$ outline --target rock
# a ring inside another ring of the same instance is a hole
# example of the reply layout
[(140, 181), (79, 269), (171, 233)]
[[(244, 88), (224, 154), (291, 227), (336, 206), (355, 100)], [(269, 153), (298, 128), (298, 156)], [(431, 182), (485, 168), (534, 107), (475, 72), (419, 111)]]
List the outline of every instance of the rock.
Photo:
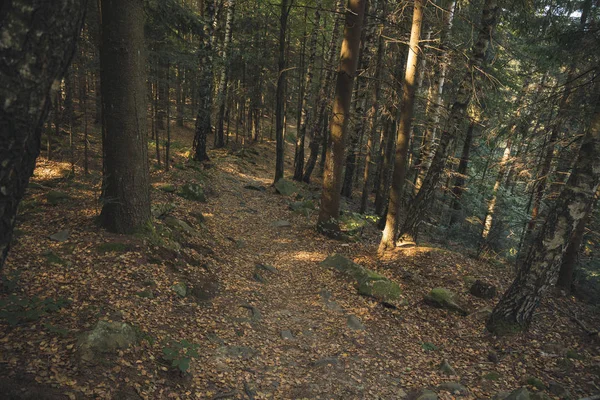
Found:
[(256, 269), (259, 270), (263, 270), (273, 274), (277, 274), (279, 272), (277, 268), (271, 265), (258, 263), (256, 265)]
[(121, 322), (117, 322), (99, 321), (92, 331), (86, 332), (80, 339), (78, 343), (78, 349), (80, 356), (83, 361), (90, 362), (97, 358), (99, 355), (114, 353), (118, 350), (127, 348), (134, 343), (136, 339), (136, 335), (132, 327), (125, 323)]
[(189, 235), (193, 236), (197, 234), (197, 231), (184, 221), (178, 219), (172, 216), (168, 216), (164, 218), (164, 223), (173, 229), (174, 229), (178, 231), (182, 231)]
[(263, 186), (258, 184), (253, 183), (251, 184), (245, 185), (244, 188), (250, 190), (263, 192), (266, 191), (266, 187)]
[(567, 399), (571, 397), (569, 392), (568, 392), (564, 386), (556, 382), (550, 382), (548, 389), (550, 393), (562, 399)]
[(494, 351), (490, 351), (487, 357), (488, 361), (495, 363), (497, 363), (499, 362), (499, 358), (498, 353)]
[(236, 248), (241, 249), (246, 247), (246, 241), (242, 239), (239, 239), (235, 241)]
[(503, 391), (498, 393), (492, 397), (492, 400), (503, 400), (507, 398), (511, 393), (507, 391)]
[(293, 182), (283, 178), (280, 178), (274, 185), (275, 188), (277, 192), (278, 193), (284, 196), (289, 196), (298, 191), (297, 190), (297, 189)]
[(400, 388), (396, 393), (397, 398), (400, 399), (404, 399), (409, 396), (408, 395), (404, 389)]
[(437, 394), (434, 392), (428, 389), (423, 389), (417, 393), (414, 397), (414, 400), (437, 400), (438, 398)]
[(490, 372), (489, 372), (483, 375), (483, 379), (485, 379), (491, 381), (496, 381), (500, 379), (501, 377), (502, 376), (498, 373), (494, 371)]
[(538, 378), (533, 376), (529, 376), (524, 379), (524, 383), (533, 387), (539, 390), (545, 390), (546, 386), (542, 380)]
[(294, 336), (290, 330), (282, 330), (280, 333), (281, 338), (285, 340), (289, 340), (294, 339)]
[(490, 307), (486, 306), (477, 310), (468, 316), (478, 321), (482, 321), (487, 320), (492, 313), (493, 309)]
[(203, 189), (200, 185), (192, 183), (187, 183), (189, 184), (184, 184), (180, 189), (178, 195), (188, 200), (196, 201), (201, 202), (206, 202), (207, 200)]
[(496, 296), (497, 292), (496, 286), (480, 280), (476, 280), (472, 285), (470, 289), (470, 293), (474, 296), (484, 299), (492, 299)]
[(70, 197), (67, 193), (55, 190), (50, 190), (46, 195), (46, 202), (51, 205), (58, 205), (58, 204), (67, 200), (71, 198)]
[(262, 316), (259, 310), (255, 307), (249, 304), (242, 304), (240, 307), (247, 309), (250, 311), (250, 316), (252, 321), (259, 321), (262, 317)]
[(55, 233), (49, 236), (49, 239), (59, 242), (64, 242), (68, 240), (70, 236), (70, 231), (69, 229), (65, 229)]
[(525, 388), (520, 388), (513, 391), (506, 397), (502, 400), (530, 400), (530, 396), (529, 391)]
[(187, 290), (187, 285), (183, 282), (178, 282), (172, 286), (173, 291), (180, 297), (183, 298), (187, 296), (188, 288)]
[(268, 282), (259, 272), (255, 271), (253, 275), (253, 279), (258, 282), (264, 284)]
[(468, 314), (464, 308), (459, 304), (457, 298), (455, 294), (449, 290), (445, 288), (433, 288), (424, 298), (426, 303), (439, 308), (446, 309), (457, 312), (462, 315), (466, 315)]
[(468, 395), (469, 391), (466, 387), (459, 383), (455, 382), (444, 382), (437, 387), (438, 390), (443, 390), (456, 395)]
[(160, 184), (155, 187), (159, 190), (168, 193), (174, 193), (176, 190), (176, 186), (172, 184)]
[(347, 319), (347, 326), (352, 329), (355, 330), (365, 330), (365, 326), (362, 323), (357, 317), (353, 315), (349, 315)]
[(534, 393), (529, 397), (533, 400), (552, 400), (552, 397), (543, 392), (537, 392), (535, 393)]
[(316, 209), (314, 202), (311, 200), (306, 200), (302, 201), (297, 201), (290, 203), (288, 207), (291, 211), (307, 215), (312, 211)]
[(280, 220), (276, 221), (271, 224), (273, 227), (280, 228), (287, 227), (291, 227), (291, 223), (289, 221), (283, 220)]
[(152, 204), (151, 207), (151, 212), (153, 217), (158, 219), (163, 217), (167, 215), (175, 209), (176, 207), (174, 203), (168, 202), (170, 203)]
[(243, 346), (222, 346), (217, 349), (217, 355), (223, 357), (239, 357), (244, 359), (248, 359), (253, 357), (259, 352), (251, 347)]
[(154, 299), (154, 296), (155, 298), (153, 291), (150, 289), (148, 289), (137, 293), (138, 296), (142, 298)]
[(447, 360), (443, 360), (439, 367), (439, 369), (442, 374), (449, 375), (458, 375), (454, 369), (448, 362)]
[(360, 294), (372, 297), (379, 301), (392, 304), (398, 301), (401, 296), (401, 290), (398, 284), (379, 274), (373, 271), (366, 269), (361, 266), (338, 254), (333, 254), (320, 263), (321, 266), (339, 271), (346, 276), (356, 281), (357, 288)]
[(219, 282), (215, 279), (206, 279), (206, 280), (195, 284), (189, 291), (189, 295), (193, 297), (196, 301), (200, 302), (204, 302), (209, 301), (215, 297), (216, 297), (219, 292)]

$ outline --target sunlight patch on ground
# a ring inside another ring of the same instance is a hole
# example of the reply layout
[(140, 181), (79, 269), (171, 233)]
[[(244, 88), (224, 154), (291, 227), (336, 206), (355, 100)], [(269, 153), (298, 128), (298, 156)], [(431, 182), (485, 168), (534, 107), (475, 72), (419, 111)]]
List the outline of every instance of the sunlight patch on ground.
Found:
[(303, 261), (322, 261), (326, 256), (325, 254), (321, 252), (299, 251), (297, 252), (291, 256), (294, 260)]

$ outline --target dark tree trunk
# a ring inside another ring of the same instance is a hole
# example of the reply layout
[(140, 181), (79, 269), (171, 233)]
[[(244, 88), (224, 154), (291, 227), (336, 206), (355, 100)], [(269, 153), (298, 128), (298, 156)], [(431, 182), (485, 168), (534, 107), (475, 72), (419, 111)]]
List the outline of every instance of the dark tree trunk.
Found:
[(103, 0), (101, 5), (102, 19), (102, 35), (101, 58), (103, 111), (106, 133), (103, 145), (105, 157), (104, 193), (101, 220), (104, 227), (111, 231), (119, 233), (132, 233), (150, 219), (148, 151), (146, 136), (146, 61), (144, 47), (144, 12), (142, 0)]
[(180, 64), (177, 64), (176, 73), (177, 74), (175, 92), (176, 90), (176, 124), (179, 128), (184, 126), (184, 106), (185, 100), (183, 88), (183, 68), (181, 68)]
[(215, 147), (218, 148), (224, 147), (225, 143), (224, 121), (227, 89), (229, 74), (229, 49), (232, 37), (234, 12), (235, 10), (235, 0), (227, 0), (227, 15), (225, 25), (225, 33), (221, 56), (225, 62), (222, 68), (217, 94), (217, 102), (218, 106), (217, 111), (217, 125), (215, 135)]
[(473, 136), (475, 123), (473, 120), (469, 126), (465, 138), (459, 164), (453, 188), (452, 189), (453, 198), (452, 203), (452, 213), (449, 225), (452, 225), (458, 222), (461, 209), (461, 198), (466, 189), (465, 185), (467, 176), (468, 165), (470, 156), (470, 151), (473, 139)]
[(0, 161), (2, 165), (0, 172), (0, 252), (0, 271), (8, 254), (15, 222), (16, 212), (34, 169), (36, 160), (40, 150), (41, 133), (50, 105), (49, 95), (53, 83), (63, 77), (75, 51), (75, 44), (81, 28), (86, 4), (86, 0), (59, 0), (50, 2), (45, 0), (12, 1), (2, 3), (0, 15), (0, 28), (11, 41), (4, 41), (0, 47), (0, 59), (3, 60), (0, 70), (0, 85), (4, 97), (0, 104)]
[(336, 90), (333, 107), (333, 114), (330, 124), (331, 132), (326, 160), (320, 210), (317, 223), (317, 229), (322, 233), (329, 235), (339, 235), (339, 208), (346, 137), (348, 128), (350, 105), (351, 105), (353, 84), (357, 67), (362, 26), (365, 10), (366, 0), (349, 0), (346, 15), (346, 20), (339, 67), (337, 74)]

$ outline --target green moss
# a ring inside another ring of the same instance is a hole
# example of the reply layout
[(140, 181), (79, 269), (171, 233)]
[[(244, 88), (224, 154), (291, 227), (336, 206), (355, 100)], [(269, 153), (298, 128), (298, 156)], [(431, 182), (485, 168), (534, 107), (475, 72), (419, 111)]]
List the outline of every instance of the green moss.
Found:
[(544, 390), (546, 389), (546, 385), (540, 379), (536, 377), (531, 376), (526, 378), (525, 383), (539, 390)]
[(174, 193), (176, 190), (176, 186), (172, 184), (159, 184), (161, 185), (157, 185), (156, 188), (161, 191), (168, 193)]
[(206, 202), (207, 200), (203, 189), (199, 184), (189, 183), (182, 186), (178, 192), (179, 196), (180, 196), (188, 200), (196, 201), (201, 202)]
[(502, 376), (498, 373), (493, 371), (488, 373), (487, 372), (484, 376), (483, 374), (483, 379), (491, 381), (496, 381), (500, 379), (501, 377)]

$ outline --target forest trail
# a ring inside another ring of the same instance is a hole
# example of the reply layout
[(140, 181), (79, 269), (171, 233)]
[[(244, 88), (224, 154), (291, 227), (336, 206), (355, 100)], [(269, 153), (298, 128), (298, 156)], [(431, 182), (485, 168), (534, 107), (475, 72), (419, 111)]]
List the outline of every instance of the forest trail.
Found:
[[(282, 197), (271, 185), (274, 142), (255, 144), (242, 150), (211, 150), (211, 163), (203, 168), (185, 162), (186, 148), (174, 141), (175, 169), (153, 172), (153, 205), (169, 205), (169, 212), (158, 218), (150, 233), (134, 236), (113, 235), (99, 229), (94, 221), (97, 205), (98, 182), (92, 179), (56, 180), (52, 172), (62, 164), (41, 161), (33, 181), (43, 186), (31, 188), (19, 226), (22, 230), (7, 266), (9, 274), (19, 270), (18, 295), (69, 299), (69, 304), (57, 312), (47, 313), (39, 323), (2, 326), (0, 369), (15, 379), (31, 380), (29, 387), (41, 384), (57, 388), (59, 398), (200, 398), (404, 399), (420, 389), (434, 389), (441, 399), (452, 399), (451, 389), (465, 390), (462, 399), (489, 398), (500, 392), (514, 390), (535, 377), (548, 387), (554, 382), (577, 396), (593, 393), (597, 368), (596, 349), (562, 309), (586, 313), (586, 306), (567, 299), (545, 301), (530, 333), (498, 340), (484, 333), (483, 316), (496, 300), (482, 300), (467, 294), (472, 279), (486, 280), (503, 291), (510, 282), (510, 269), (481, 262), (454, 252), (428, 246), (395, 251), (382, 260), (374, 254), (380, 233), (369, 223), (355, 243), (329, 240), (315, 232), (316, 211), (301, 213), (290, 210), (290, 202), (312, 198), (317, 206), (318, 185), (298, 184), (294, 195)], [(399, 283), (403, 293), (403, 304), (394, 310), (359, 294), (351, 282), (318, 264), (336, 252)], [(122, 321), (134, 326), (141, 341), (100, 364), (88, 365), (78, 361), (78, 341), (83, 332), (91, 330), (98, 320)], [(426, 305), (422, 297), (434, 287), (445, 287), (462, 296), (473, 314), (466, 317)], [(169, 369), (163, 355), (165, 348), (186, 341), (200, 345), (197, 357), (192, 357), (188, 374)], [(193, 183), (201, 184), (208, 199), (206, 203), (187, 200), (172, 191)], [(71, 201), (48, 204), (49, 191), (68, 191)], [(60, 243), (47, 235), (69, 229), (70, 237)], [(456, 374), (443, 374), (438, 366), (447, 359)], [(179, 296), (173, 288), (183, 281), (189, 293)], [(285, 170), (292, 170), (288, 158)]]

